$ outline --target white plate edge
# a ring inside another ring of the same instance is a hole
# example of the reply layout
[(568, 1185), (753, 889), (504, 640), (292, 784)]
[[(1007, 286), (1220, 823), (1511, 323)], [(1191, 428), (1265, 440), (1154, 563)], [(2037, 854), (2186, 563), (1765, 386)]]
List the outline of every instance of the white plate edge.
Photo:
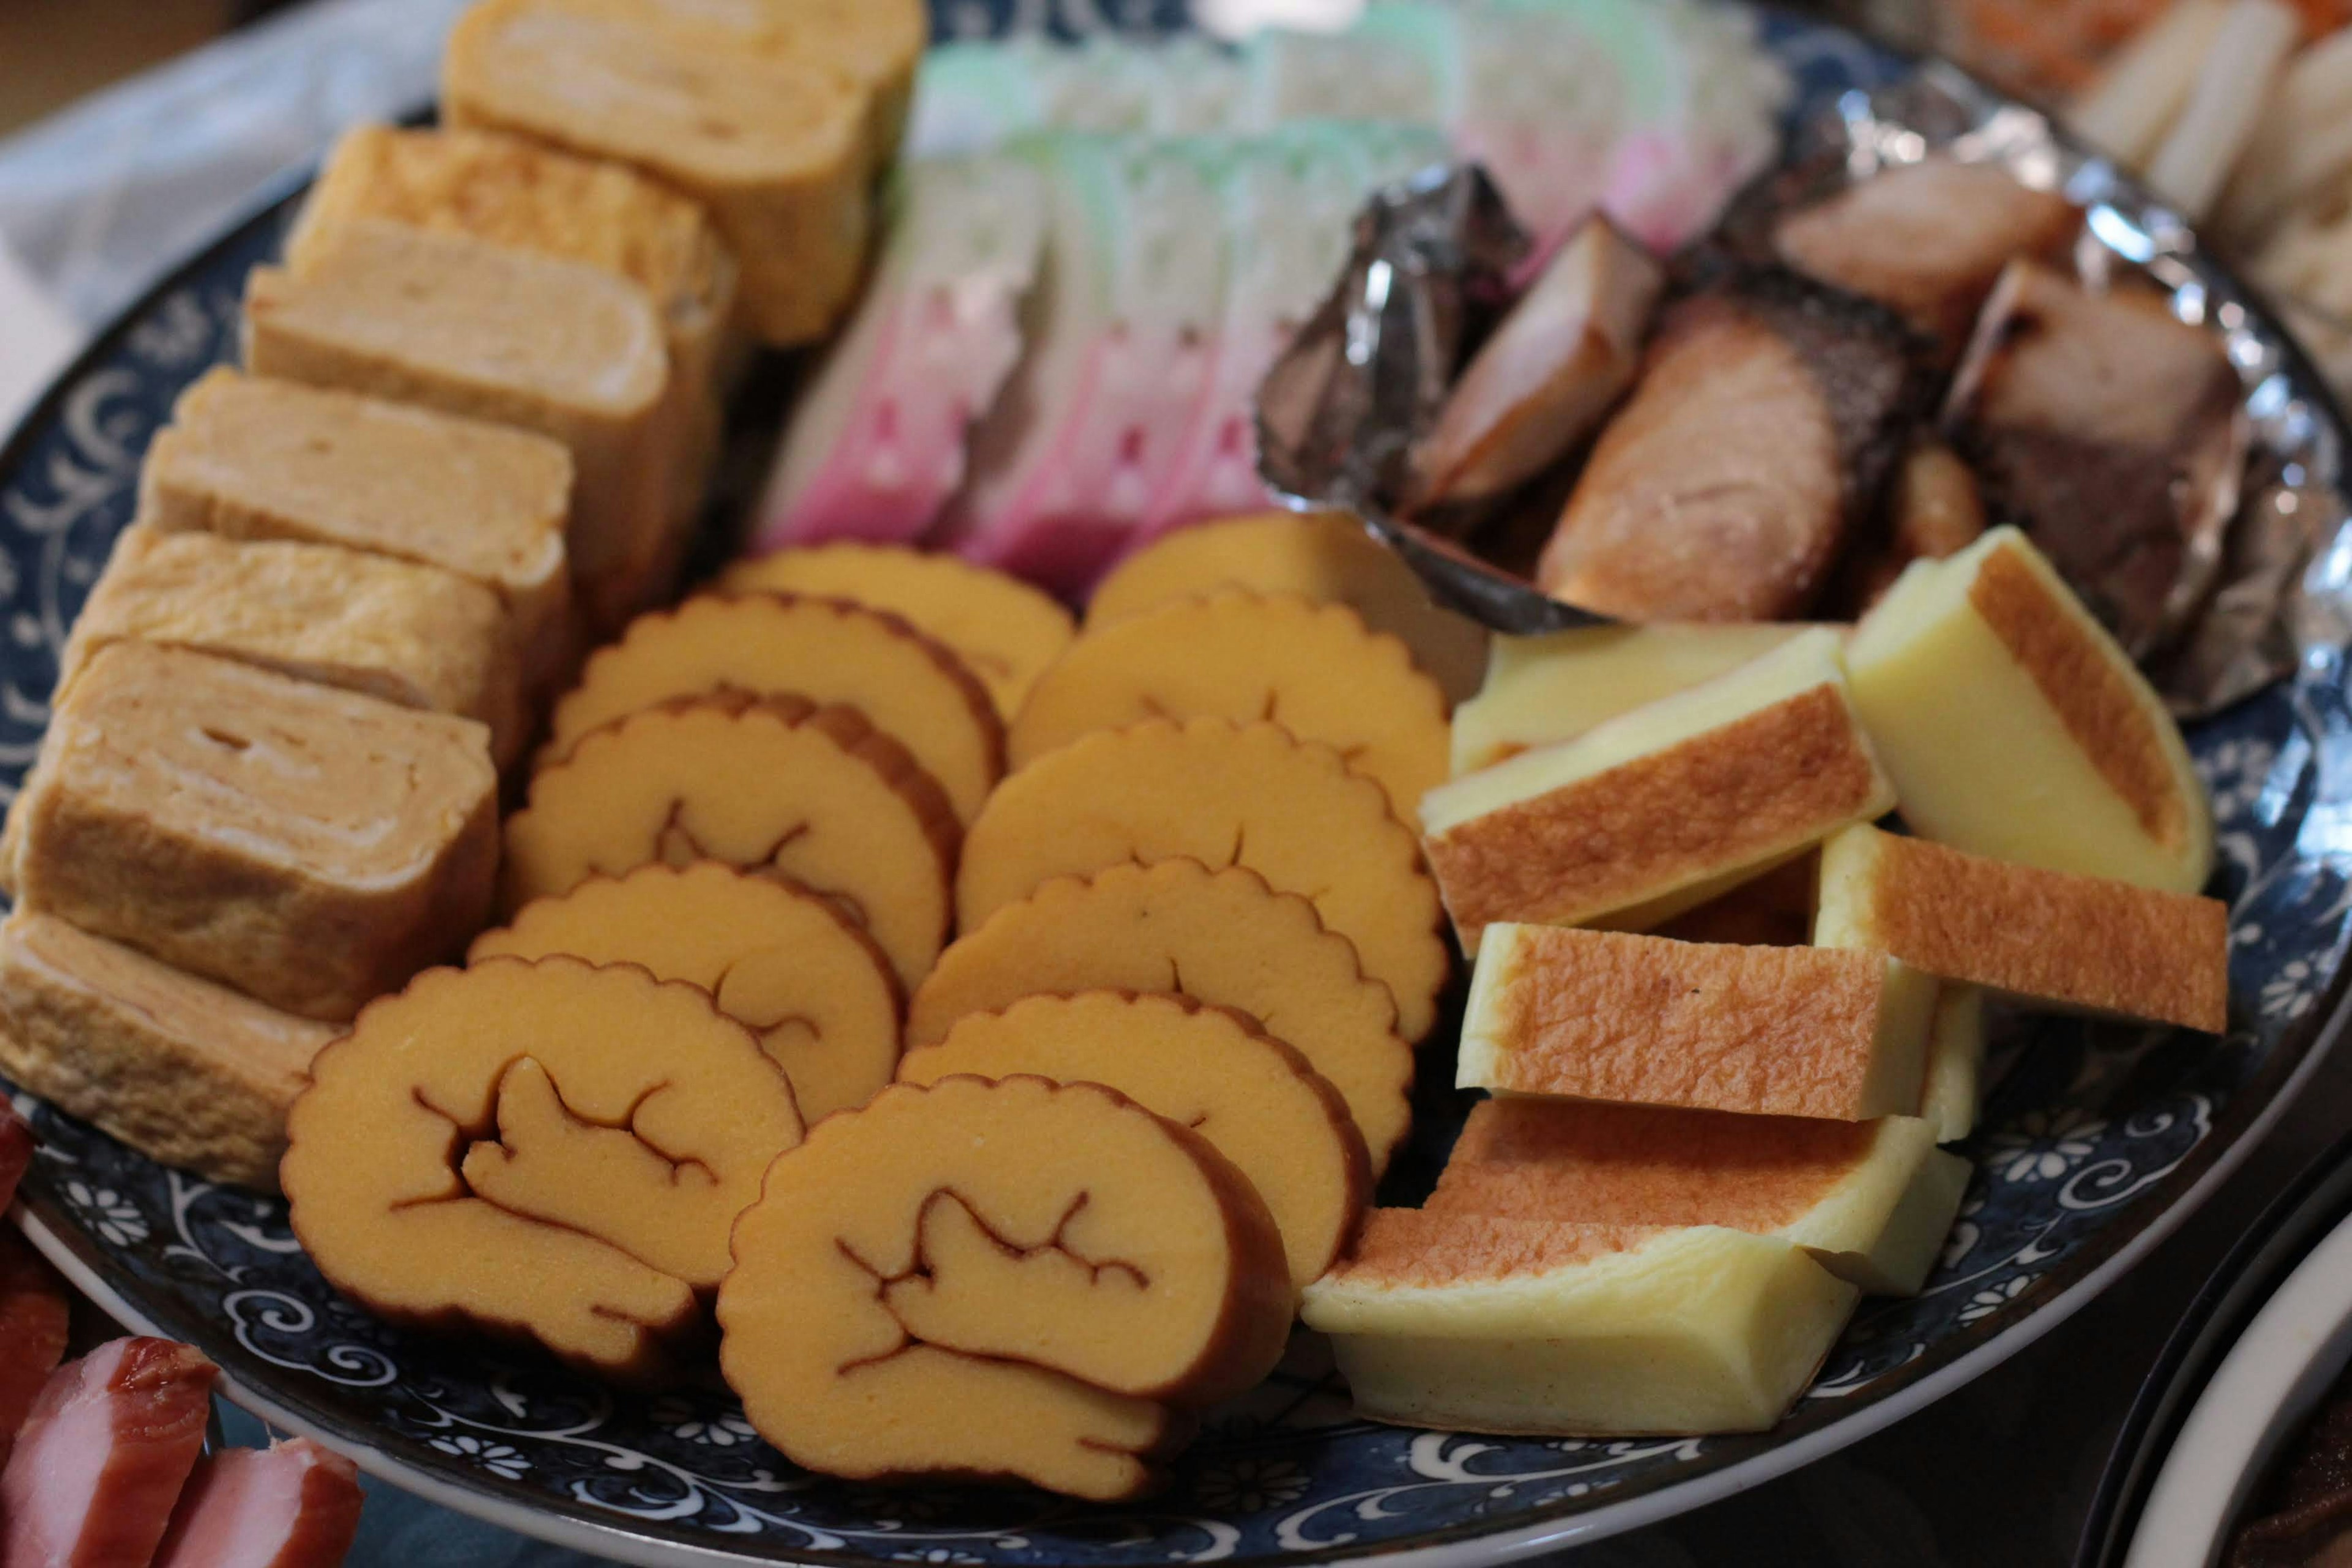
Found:
[(2315, 1373), (2322, 1384), (2332, 1384), (2352, 1356), (2352, 1215), (2338, 1223), (2273, 1291), (2237, 1340), (2200, 1393), (2172, 1443), (2136, 1525), (2125, 1568), (2202, 1568), (2211, 1562), (2254, 1483), (2287, 1433), (2326, 1390), (2309, 1386)]

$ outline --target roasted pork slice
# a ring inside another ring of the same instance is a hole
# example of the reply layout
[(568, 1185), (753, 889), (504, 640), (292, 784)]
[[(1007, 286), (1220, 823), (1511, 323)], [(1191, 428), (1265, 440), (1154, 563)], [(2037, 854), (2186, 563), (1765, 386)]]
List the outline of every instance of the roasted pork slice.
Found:
[(342, 1563), (355, 1537), (364, 1499), (352, 1461), (299, 1437), (264, 1449), (229, 1448), (200, 1462), (189, 1480), (153, 1562), (155, 1568), (334, 1568)]
[(35, 1402), (0, 1479), (0, 1563), (29, 1568), (118, 1568), (150, 1563), (202, 1446), (216, 1367), (191, 1346), (154, 1338), (127, 1338), (110, 1342), (52, 1373)]
[(29, 1166), (34, 1148), (32, 1134), (26, 1123), (4, 1105), (0, 1105), (0, 1210), (4, 1210), (13, 1199), (17, 1185)]
[(1549, 595), (1626, 620), (1767, 620), (1801, 613), (1820, 590), (1853, 523), (1872, 508), (1898, 453), (1916, 403), (1911, 338), (1888, 311), (1775, 268), (1741, 268), (1670, 308), (1632, 397), (1604, 429), (1538, 564), (1537, 583)]
[(1435, 426), (1412, 454), (1417, 500), (1427, 505), (1475, 500), (1500, 494), (1541, 471), (1589, 437), (1632, 383), (1639, 366), (1643, 336), (1665, 280), (1657, 262), (1603, 217), (1595, 216), (1580, 227), (1475, 354), (1444, 403)]
[(5, 1464), (17, 1434), (67, 1348), (71, 1302), (64, 1281), (16, 1233), (0, 1226), (0, 1467)]
[(1956, 447), (1976, 468), (1995, 514), (2021, 525), (2134, 658), (2160, 647), (2201, 605), (2220, 566), (2224, 531), (2238, 504), (2248, 437), (2242, 384), (2218, 338), (2172, 317), (2165, 295), (2133, 284), (2095, 294), (2047, 267), (2021, 260), (2007, 269), (1984, 311), (1945, 405), (1944, 423)]
[(2057, 258), (2081, 226), (2079, 211), (2061, 195), (2023, 185), (2003, 167), (1939, 156), (1892, 167), (1780, 218), (1771, 239), (1784, 263), (1822, 282), (1885, 303), (1955, 356), (1966, 342), (1970, 324), (2009, 261), (2021, 257)]

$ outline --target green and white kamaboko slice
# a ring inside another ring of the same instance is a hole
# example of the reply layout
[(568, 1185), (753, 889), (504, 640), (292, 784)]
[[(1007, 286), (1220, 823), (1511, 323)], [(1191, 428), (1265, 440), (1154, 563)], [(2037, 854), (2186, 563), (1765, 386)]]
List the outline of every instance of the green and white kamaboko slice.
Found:
[(1271, 504), (1257, 470), (1255, 410), (1256, 386), (1269, 365), (1321, 299), (1346, 259), (1353, 215), (1371, 188), (1448, 157), (1444, 136), (1433, 129), (1359, 121), (1305, 121), (1232, 143), (1222, 189), (1231, 248), (1225, 300), (1208, 384), (1141, 529), (1142, 542), (1202, 519), (1250, 512)]
[(1030, 351), (992, 416), (974, 434), (971, 482), (950, 517), (950, 536), (965, 556), (1064, 590), (1084, 587), (1127, 546), (1177, 457), (1179, 442), (1206, 390), (1224, 297), (1227, 238), (1213, 149), (1191, 141), (1065, 135), (1025, 144), (1051, 182), (1051, 248)]

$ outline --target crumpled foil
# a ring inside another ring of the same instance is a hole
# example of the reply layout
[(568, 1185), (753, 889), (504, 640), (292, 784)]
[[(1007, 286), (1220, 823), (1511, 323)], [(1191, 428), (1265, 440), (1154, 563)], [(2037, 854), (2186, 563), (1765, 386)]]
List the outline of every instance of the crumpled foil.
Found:
[[(1874, 92), (1849, 91), (1800, 128), (1780, 165), (1735, 204), (1725, 231), (1736, 246), (1741, 223), (1934, 153), (2000, 164), (2026, 184), (2063, 190), (2087, 216), (2076, 271), (2092, 286), (2130, 270), (2166, 292), (2175, 317), (2220, 337), (2241, 378), (2251, 442), (2237, 509), (2217, 547), (2188, 551), (2160, 637), (2135, 627), (2136, 652), (2175, 711), (2189, 719), (2213, 713), (2292, 671), (2306, 657), (2352, 641), (2352, 510), (2345, 487), (2346, 426), (2320, 374), (2272, 314), (2200, 247), (2189, 226), (2112, 163), (2072, 141), (2043, 115), (2001, 97), (1952, 67), (1930, 61), (1904, 81)], [(1258, 405), (1262, 477), (1292, 506), (1350, 509), (1415, 571), (1436, 601), (1506, 634), (1535, 634), (1607, 619), (1545, 597), (1512, 565), (1527, 537), (1527, 519), (1403, 517), (1410, 450), (1433, 423), (1447, 389), (1480, 335), (1506, 310), (1527, 241), (1477, 169), (1456, 166), (1382, 189), (1359, 216), (1351, 257), (1337, 286), (1264, 379)], [(2095, 604), (2099, 584), (2078, 584)]]

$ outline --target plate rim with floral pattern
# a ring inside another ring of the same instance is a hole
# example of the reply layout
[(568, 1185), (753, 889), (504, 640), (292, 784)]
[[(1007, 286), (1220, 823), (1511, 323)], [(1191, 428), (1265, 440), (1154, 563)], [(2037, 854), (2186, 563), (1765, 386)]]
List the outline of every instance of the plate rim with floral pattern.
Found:
[[(634, 1563), (1332, 1561), (1378, 1553), (1427, 1568), (1504, 1560), (1652, 1522), (1781, 1474), (1911, 1414), (2008, 1357), (2083, 1305), (2179, 1224), (2273, 1123), (2340, 1030), (2352, 912), (2352, 707), (2341, 649), (2314, 656), (2294, 681), (2197, 728), (2200, 760), (2216, 770), (2228, 887), (2249, 914), (2233, 915), (2233, 987), (2252, 1017), (2210, 1047), (2165, 1032), (2044, 1022), (1995, 1093), (1986, 1129), (1965, 1148), (1979, 1167), (1946, 1264), (1927, 1294), (1942, 1327), (1915, 1342), (1901, 1323), (1917, 1301), (1868, 1307), (1808, 1399), (1772, 1433), (1734, 1438), (1555, 1443), (1401, 1431), (1328, 1417), (1338, 1385), (1309, 1335), (1271, 1387), (1284, 1409), (1216, 1419), (1167, 1500), (1124, 1510), (1090, 1509), (1025, 1493), (860, 1489), (799, 1475), (753, 1438), (719, 1390), (683, 1390), (667, 1418), (649, 1405), (626, 1443), (600, 1436), (619, 1402), (593, 1384), (492, 1348), (403, 1337), (331, 1296), (268, 1204), (167, 1171), (21, 1095), (45, 1142), (16, 1212), (26, 1234), (87, 1293), (130, 1327), (195, 1342), (222, 1364), (226, 1394), (276, 1424), (337, 1447), (393, 1485), (527, 1534)], [(244, 268), (271, 252), (300, 184), (267, 200), (128, 310), (53, 384), (0, 451), (0, 780), (12, 784), (38, 745), (55, 658), (74, 608), (131, 508), (138, 457), (173, 395), (230, 344)], [(1905, 66), (1878, 47), (1820, 24), (1774, 23), (1775, 46), (1810, 88), (1874, 84)], [(2096, 1116), (2032, 1100), (2162, 1085), (2172, 1098)], [(2322, 565), (2352, 579), (2352, 541), (2341, 539)], [(1451, 1091), (1433, 1083), (1423, 1091), (1441, 1120)], [(2296, 384), (2340, 428), (2324, 389)], [(540, 1407), (557, 1424), (525, 1429)]]

